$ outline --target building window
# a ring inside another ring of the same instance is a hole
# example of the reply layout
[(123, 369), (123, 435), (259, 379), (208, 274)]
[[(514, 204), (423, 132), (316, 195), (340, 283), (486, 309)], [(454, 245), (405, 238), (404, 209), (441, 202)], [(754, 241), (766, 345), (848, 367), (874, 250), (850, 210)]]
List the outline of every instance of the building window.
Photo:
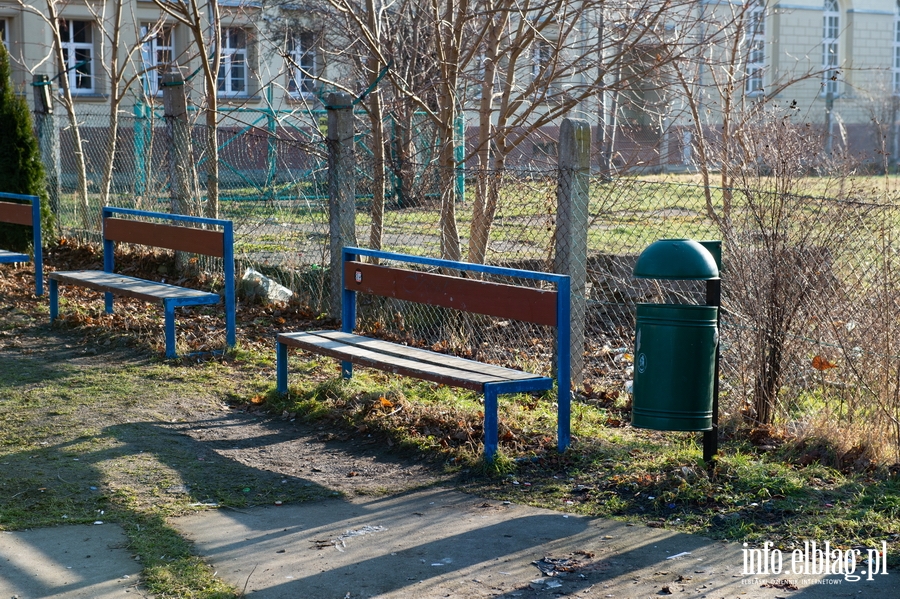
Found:
[(825, 0), (823, 19), (823, 87), (822, 93), (826, 95), (830, 94), (834, 96), (838, 94), (839, 89), (838, 84), (839, 48), (840, 16), (839, 6), (837, 0)]
[(749, 95), (758, 95), (763, 93), (763, 79), (765, 63), (765, 6), (763, 0), (751, 0), (753, 4), (749, 7), (746, 19), (747, 33), (747, 59), (745, 92)]
[(306, 97), (314, 93), (316, 85), (315, 79), (317, 72), (316, 56), (314, 46), (314, 38), (311, 33), (294, 34), (288, 39), (289, 73), (288, 92), (293, 98)]
[(92, 93), (94, 89), (94, 79), (92, 72), (93, 45), (91, 23), (87, 21), (59, 20), (59, 29), (65, 70), (69, 88), (72, 93)]
[(6, 19), (0, 19), (0, 41), (2, 41), (4, 45), (8, 48), (9, 41), (7, 35), (8, 28)]
[(218, 92), (223, 95), (245, 95), (247, 91), (247, 39), (246, 30), (239, 28), (223, 28), (221, 34), (221, 43), (222, 47), (221, 60), (217, 81)]
[(487, 57), (485, 51), (481, 49), (475, 58), (475, 68), (473, 84), (473, 99), (480, 100), (482, 97), (486, 74)]
[(893, 50), (892, 67), (892, 87), (894, 95), (900, 95), (900, 0), (897, 1), (895, 9), (894, 22)]
[(533, 50), (532, 77), (535, 81), (546, 75), (547, 70), (550, 65), (553, 49), (550, 43), (543, 41), (539, 41), (534, 44)]
[(142, 58), (145, 74), (143, 79), (145, 91), (148, 95), (155, 96), (161, 92), (161, 86), (162, 76), (173, 62), (174, 52), (172, 27), (155, 27), (150, 24), (144, 24), (141, 29), (143, 43), (141, 47)]

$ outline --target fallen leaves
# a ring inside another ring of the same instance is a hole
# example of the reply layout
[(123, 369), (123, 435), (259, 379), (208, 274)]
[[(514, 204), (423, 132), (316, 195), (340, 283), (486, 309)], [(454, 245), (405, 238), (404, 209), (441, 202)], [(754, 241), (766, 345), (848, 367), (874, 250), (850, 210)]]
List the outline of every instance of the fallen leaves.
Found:
[(830, 369), (837, 368), (836, 364), (831, 362), (819, 355), (813, 357), (811, 364), (813, 368), (820, 371), (825, 371)]

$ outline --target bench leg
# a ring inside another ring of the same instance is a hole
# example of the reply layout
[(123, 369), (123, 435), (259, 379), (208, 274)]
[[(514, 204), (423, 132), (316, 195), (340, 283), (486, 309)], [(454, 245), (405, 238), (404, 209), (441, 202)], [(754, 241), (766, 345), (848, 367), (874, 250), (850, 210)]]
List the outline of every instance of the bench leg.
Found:
[(42, 266), (40, 260), (35, 260), (35, 291), (37, 296), (42, 296), (44, 293), (44, 286), (43, 273)]
[(58, 281), (54, 279), (48, 279), (49, 293), (49, 302), (50, 318), (51, 324), (58, 317)]
[(175, 317), (174, 310), (175, 306), (172, 302), (164, 301), (165, 326), (165, 354), (166, 358), (177, 358), (175, 346)]
[(569, 447), (571, 440), (571, 391), (567, 391), (569, 382), (564, 382), (566, 389), (558, 388), (558, 412), (557, 416), (558, 422), (558, 450), (561, 454)]
[(341, 361), (342, 372), (342, 376), (344, 379), (348, 379), (352, 378), (353, 366), (352, 362), (346, 361)]
[(108, 315), (113, 313), (113, 297), (114, 297), (112, 293), (107, 292), (104, 294), (105, 304), (105, 311)]
[(284, 344), (277, 341), (276, 348), (276, 384), (277, 392), (283, 394), (288, 393), (288, 347)]
[(226, 346), (229, 348), (233, 348), (236, 344), (236, 314), (233, 300), (232, 299), (230, 307), (226, 305), (226, 312), (225, 316), (226, 324)]
[(498, 393), (495, 386), (488, 383), (484, 385), (484, 444), (485, 458), (487, 462), (491, 463), (498, 448)]

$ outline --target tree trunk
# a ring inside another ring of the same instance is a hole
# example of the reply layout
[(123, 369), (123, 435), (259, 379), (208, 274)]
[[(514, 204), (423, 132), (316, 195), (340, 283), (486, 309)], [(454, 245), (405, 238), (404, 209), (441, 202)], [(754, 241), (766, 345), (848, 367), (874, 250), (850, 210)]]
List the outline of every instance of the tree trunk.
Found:
[[(386, 163), (385, 152), (384, 118), (381, 94), (378, 89), (373, 89), (370, 94), (368, 103), (372, 136), (373, 169), (371, 223), (369, 244), (371, 249), (381, 250), (382, 244), (384, 221), (384, 211), (386, 190), (385, 175), (385, 167)], [(374, 0), (367, 0), (368, 24), (370, 29), (376, 40), (380, 40), (380, 29)], [(370, 85), (376, 85), (382, 65), (374, 53), (370, 53), (367, 63)]]
[(385, 152), (384, 117), (381, 96), (376, 89), (369, 95), (369, 109), (372, 135), (373, 169), (371, 221), (369, 244), (371, 249), (382, 249), (386, 189), (385, 170), (386, 161)]
[[(206, 121), (207, 186), (207, 196), (204, 214), (207, 218), (219, 218), (219, 176), (217, 130), (217, 105), (216, 92), (214, 91), (207, 100)], [(213, 90), (215, 90), (215, 81), (213, 81)]]
[[(72, 153), (75, 161), (77, 184), (76, 190), (79, 215), (83, 230), (88, 231), (92, 228), (92, 222), (88, 200), (88, 187), (85, 161), (83, 151), (83, 144), (72, 95), (69, 85), (68, 71), (59, 78), (65, 106), (73, 137), (73, 144)], [(62, 50), (62, 43), (59, 31), (59, 17), (55, 0), (47, 0), (47, 17), (52, 31), (56, 61), (62, 71), (67, 69)]]
[(505, 162), (505, 157), (498, 158), (492, 148), (494, 133), (492, 119), (494, 108), (494, 83), (496, 76), (500, 38), (508, 20), (508, 13), (504, 12), (491, 17), (497, 21), (488, 30), (484, 52), (484, 79), (482, 83), (479, 111), (479, 136), (477, 150), (479, 170), (470, 229), (468, 260), (474, 263), (484, 263), (492, 224), (496, 209), (499, 182)]
[(450, 260), (460, 261), (462, 255), (455, 211), (456, 201), (456, 180), (455, 165), (456, 167), (453, 131), (452, 127), (447, 131), (443, 131), (439, 157), (439, 173), (441, 200), (440, 227), (441, 239), (441, 257)]
[(118, 111), (121, 100), (122, 92), (119, 88), (120, 73), (118, 55), (120, 42), (121, 22), (122, 0), (117, 0), (114, 4), (114, 23), (113, 38), (111, 42), (110, 77), (109, 122), (106, 144), (106, 157), (101, 184), (101, 204), (105, 206), (109, 205), (117, 141), (119, 120)]

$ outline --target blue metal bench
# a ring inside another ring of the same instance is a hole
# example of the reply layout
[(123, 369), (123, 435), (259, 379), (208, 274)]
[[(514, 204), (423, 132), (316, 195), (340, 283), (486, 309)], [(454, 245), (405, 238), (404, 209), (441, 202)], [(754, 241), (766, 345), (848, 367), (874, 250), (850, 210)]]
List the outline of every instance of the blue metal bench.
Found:
[[(288, 392), (288, 347), (295, 347), (341, 360), (344, 379), (352, 377), (352, 363), (475, 391), (484, 394), (484, 448), (486, 459), (491, 462), (498, 447), (498, 396), (502, 394), (547, 391), (553, 388), (554, 380), (548, 377), (354, 334), (356, 323), (356, 293), (366, 293), (497, 317), (556, 327), (557, 335), (554, 369), (557, 379), (558, 403), (558, 449), (563, 452), (570, 444), (570, 283), (569, 276), (414, 256), (388, 252), (349, 247), (343, 249), (342, 329), (277, 334), (277, 391), (283, 393)], [(420, 265), (452, 272), (475, 273), (553, 283), (555, 290), (549, 290), (368, 263), (359, 260), (365, 256), (387, 261)]]
[[(50, 322), (58, 317), (58, 287), (59, 283), (82, 286), (105, 293), (105, 308), (107, 313), (113, 313), (113, 297), (117, 295), (162, 303), (165, 317), (165, 354), (167, 358), (176, 358), (174, 311), (176, 307), (217, 304), (223, 299), (218, 293), (206, 292), (114, 273), (114, 256), (115, 242), (137, 244), (223, 258), (226, 332), (227, 347), (235, 346), (236, 339), (235, 289), (232, 221), (111, 207), (104, 207), (102, 211), (104, 270), (58, 271), (49, 273)], [(172, 221), (221, 229), (201, 228), (168, 224)], [(149, 222), (142, 218), (166, 223)]]
[[(35, 293), (39, 296), (43, 295), (43, 269), (40, 200), (38, 196), (7, 193), (0, 193), (0, 222), (30, 226), (33, 230), (33, 258), (26, 254), (0, 249), (0, 263), (16, 263), (33, 262), (35, 269)], [(28, 204), (17, 202), (5, 202), (1, 199), (9, 199), (29, 202)]]

